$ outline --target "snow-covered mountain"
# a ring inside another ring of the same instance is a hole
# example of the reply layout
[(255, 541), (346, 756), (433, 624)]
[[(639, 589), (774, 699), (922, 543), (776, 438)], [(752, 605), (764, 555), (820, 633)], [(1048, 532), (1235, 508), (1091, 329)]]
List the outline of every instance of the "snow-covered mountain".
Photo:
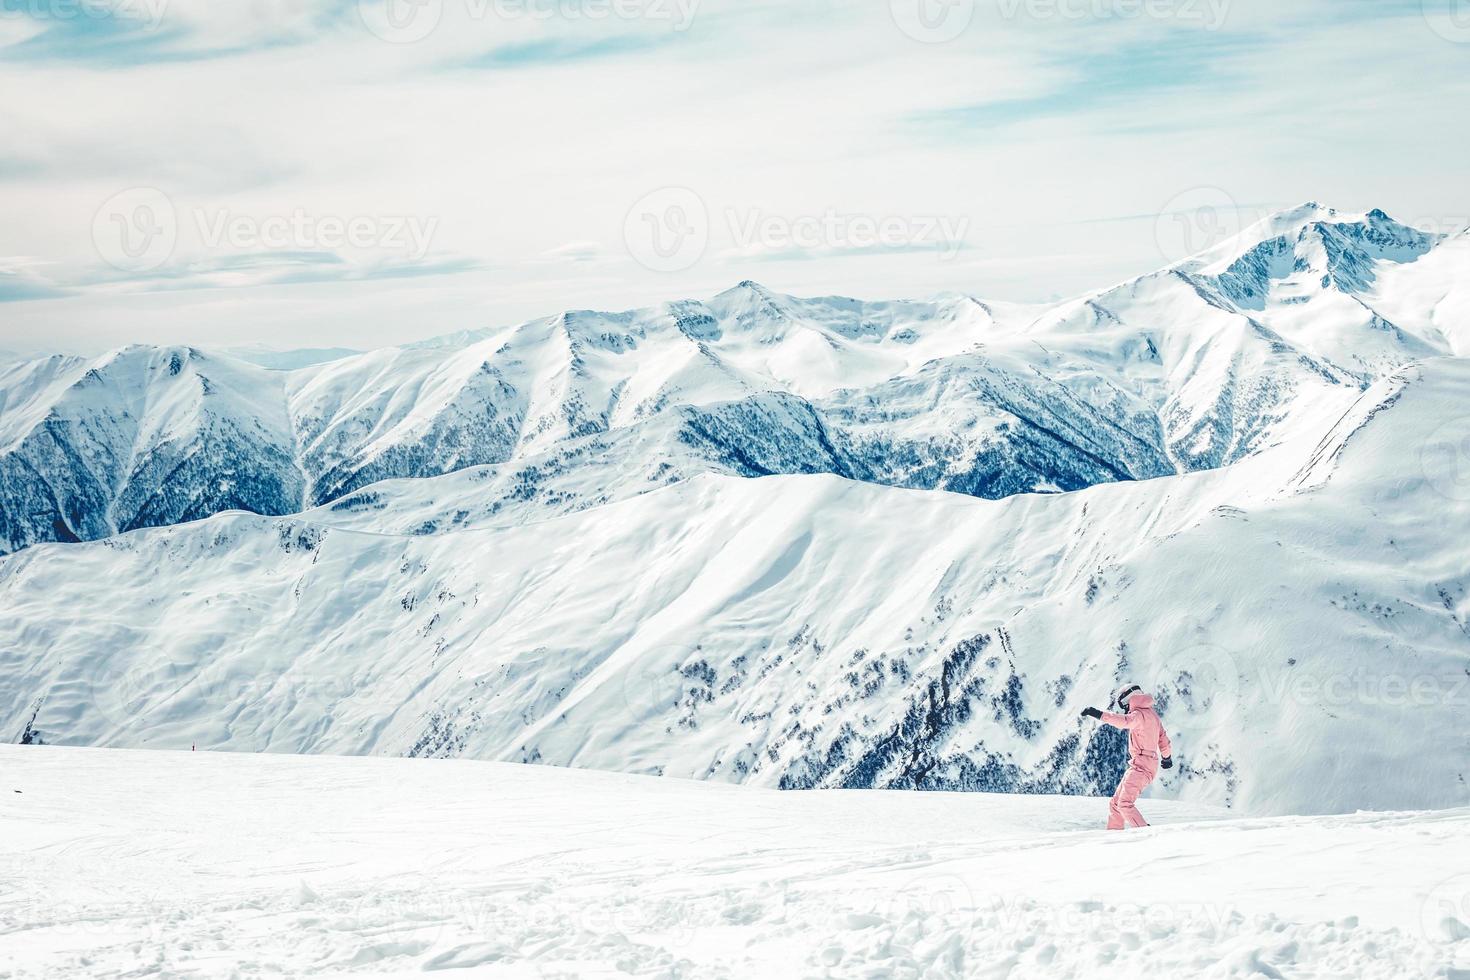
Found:
[[(10, 370), (1, 384), (5, 530), (15, 548), (51, 536), (103, 541), (29, 546), (0, 562), (0, 723), (42, 741), (102, 745), (472, 757), (616, 769), (790, 787), (876, 787), (1085, 792), (1111, 789), (1123, 745), (1076, 716), (1125, 677), (1156, 690), (1181, 763), (1156, 792), (1268, 814), (1467, 804), (1466, 651), (1470, 645), (1470, 557), (1459, 545), (1470, 511), (1461, 468), (1470, 415), (1470, 367), (1461, 354), (1470, 239), (1427, 237), (1376, 213), (1349, 216), (1313, 206), (1278, 216), (1209, 254), (1048, 311), (995, 307), (962, 297), (920, 304), (790, 299), (747, 283), (712, 300), (623, 314), (568, 314), (494, 332), (275, 372), (210, 353), (130, 349), (96, 363), (55, 359)], [(111, 530), (188, 520), (229, 509), (207, 520), (112, 537)]]
[(995, 500), (1015, 493), (1060, 491), (1223, 466), (1281, 438), (1296, 419), (1310, 425), (1341, 412), (1367, 383), (1411, 359), (1459, 352), (1469, 238), (1442, 239), (1397, 224), (1381, 213), (1347, 215), (1312, 205), (1274, 217), (1204, 256), (1052, 309), (994, 306), (964, 296), (924, 303), (792, 298), (747, 282), (707, 302), (684, 301), (622, 314), (571, 312), (506, 329), (358, 355), (307, 351), (296, 370), (267, 371), (237, 356), (186, 349), (128, 348), (95, 360), (55, 358), (0, 368), (0, 552), (186, 521), (235, 508), (279, 516), (326, 504), (375, 509), (385, 496), (371, 484), (474, 470), (434, 492), (461, 505), (430, 516), (411, 503), (401, 527), (481, 526), (545, 519), (708, 472), (741, 475), (825, 473), (901, 487), (951, 490)]
[(275, 374), (241, 361), (208, 357), (192, 350), (132, 347), (92, 360), (61, 356), (19, 364), (0, 373), (0, 551), (39, 541), (71, 541), (103, 537), (118, 531), (198, 519), (230, 508), (280, 514), (303, 497), (302, 477), (291, 452), (292, 426)]
[(1107, 790), (1122, 745), (1076, 718), (1124, 676), (1157, 690), (1181, 760), (1161, 792), (1262, 813), (1464, 804), (1470, 757), (1464, 735), (1470, 558), (1459, 543), (1470, 509), (1436, 433), (1470, 398), (1470, 363), (1442, 359), (1407, 368), (1375, 386), (1313, 446), (1289, 442), (1228, 468), (1164, 480), (1103, 485), (1078, 493), (985, 501), (822, 477), (703, 478), (540, 525), (409, 537), (336, 528), (315, 519), (233, 515), (81, 545), (33, 547), (0, 563), (0, 700), (9, 726), (29, 725), (45, 741), (108, 745), (481, 757), (791, 786), (863, 786), (1069, 792)]

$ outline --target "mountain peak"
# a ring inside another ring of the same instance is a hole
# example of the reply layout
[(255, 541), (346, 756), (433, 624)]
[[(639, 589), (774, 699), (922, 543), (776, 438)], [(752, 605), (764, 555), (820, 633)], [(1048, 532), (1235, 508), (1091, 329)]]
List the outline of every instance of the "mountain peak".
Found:
[(740, 282), (736, 285), (718, 294), (719, 297), (729, 297), (744, 294), (753, 294), (767, 300), (773, 296), (772, 291), (756, 281), (747, 279)]
[(738, 326), (749, 327), (759, 323), (767, 324), (784, 321), (786, 317), (783, 307), (787, 305), (783, 298), (762, 285), (751, 280), (746, 280), (733, 287), (720, 293), (708, 302), (708, 306), (717, 316), (732, 318)]
[(1233, 236), (1185, 260), (1174, 267), (1190, 273), (1221, 274), (1244, 260), (1249, 260), (1263, 247), (1274, 254), (1284, 248), (1295, 249), (1305, 247), (1305, 240), (1326, 234), (1359, 242), (1374, 253), (1391, 250), (1400, 262), (1423, 253), (1429, 246), (1429, 236), (1397, 221), (1380, 208), (1365, 212), (1345, 212), (1310, 200), (1302, 205), (1270, 214)]
[(1325, 205), (1315, 200), (1311, 200), (1297, 206), (1273, 212), (1263, 219), (1262, 223), (1278, 228), (1337, 218), (1340, 213), (1337, 209)]

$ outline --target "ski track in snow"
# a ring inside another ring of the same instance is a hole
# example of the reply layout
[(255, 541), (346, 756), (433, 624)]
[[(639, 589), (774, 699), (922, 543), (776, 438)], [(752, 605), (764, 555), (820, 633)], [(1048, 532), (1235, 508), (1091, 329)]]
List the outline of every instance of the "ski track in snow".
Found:
[(1438, 977), (1470, 977), (1470, 810), (1226, 821), (1219, 811), (1144, 799), (1156, 827), (1114, 835), (1099, 830), (1107, 801), (1083, 798), (856, 792), (791, 793), (622, 775), (461, 761), (317, 758), (2, 746), (0, 758), (0, 978), (341, 976), (588, 977)]

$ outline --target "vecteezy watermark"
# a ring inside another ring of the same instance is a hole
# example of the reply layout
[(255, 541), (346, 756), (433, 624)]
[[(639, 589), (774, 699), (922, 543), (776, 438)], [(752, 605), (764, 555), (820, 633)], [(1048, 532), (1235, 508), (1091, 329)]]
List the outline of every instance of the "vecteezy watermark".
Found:
[(1129, 934), (1142, 935), (1154, 930), (1183, 932), (1193, 927), (1205, 926), (1220, 934), (1245, 921), (1238, 909), (1229, 904), (1199, 900), (1159, 901), (1143, 904), (1131, 902), (1113, 904), (1099, 900), (1088, 900), (1066, 903), (1047, 903), (1008, 895), (981, 900), (978, 911), (981, 916), (994, 917), (995, 925), (1007, 935), (1074, 936), (1087, 934), (1117, 936)]
[(121, 192), (108, 199), (94, 214), (92, 233), (94, 245), (103, 260), (119, 270), (136, 273), (151, 271), (164, 265), (172, 255), (177, 242), (178, 232), (177, 214), (171, 199), (158, 188), (133, 188)]
[(182, 216), (168, 195), (156, 188), (133, 188), (110, 197), (95, 213), (92, 226), (93, 243), (102, 260), (124, 272), (141, 273), (159, 269), (174, 255), (181, 229), (191, 223), (199, 243), (207, 250), (252, 252), (356, 249), (399, 253), (411, 261), (420, 261), (427, 255), (438, 226), (438, 218), (413, 215), (351, 215), (315, 214), (303, 208), (267, 215), (237, 213), (227, 208), (195, 207)]
[(338, 717), (347, 709), (366, 718), (389, 715), (412, 696), (395, 679), (309, 672), (294, 666), (275, 672), (228, 661), (186, 664), (162, 657), (125, 662), (107, 661), (91, 681), (90, 705), (102, 721), (119, 728), (132, 724), (145, 724), (151, 712), (174, 710), (185, 704), (204, 718), (221, 718), (252, 705), (305, 704)]
[(1177, 262), (1213, 247), (1242, 231), (1241, 208), (1230, 194), (1219, 187), (1203, 186), (1188, 190), (1170, 199), (1158, 213), (1155, 225), (1155, 239), (1161, 253), (1168, 262)]
[(1168, 698), (1170, 705), (1183, 707), (1190, 715), (1205, 715), (1217, 724), (1225, 724), (1239, 708), (1242, 694), (1243, 680), (1237, 656), (1223, 647), (1209, 643), (1195, 643), (1169, 653), (1163, 660), (1163, 665), (1150, 677), (1140, 683), (1144, 690)]
[(500, 965), (513, 964), (539, 939), (552, 934), (604, 949), (632, 943), (678, 955), (695, 944), (701, 930), (756, 922), (768, 908), (783, 908), (789, 903), (786, 883), (775, 881), (740, 887), (656, 887), (631, 889), (612, 899), (564, 884), (581, 884), (585, 870), (576, 862), (564, 864), (552, 859), (541, 866), (536, 880), (488, 882), (445, 863), (438, 868), (387, 877), (363, 892), (345, 911), (359, 931), (427, 947), (447, 948), (427, 963), (429, 969), (452, 969), (457, 965), (456, 946), (501, 946)]
[(370, 33), (384, 41), (397, 44), (410, 44), (424, 40), (434, 32), (441, 22), (444, 12), (444, 0), (358, 0), (358, 12), (363, 23)]
[(286, 214), (264, 216), (234, 214), (227, 209), (201, 209), (193, 212), (200, 239), (208, 249), (230, 248), (255, 251), (369, 249), (400, 252), (412, 261), (422, 260), (429, 251), (438, 223), (438, 218), (407, 215), (359, 215), (348, 217), (333, 215), (317, 215), (299, 207)]
[[(623, 706), (629, 719), (635, 723), (657, 726), (675, 725), (677, 715), (712, 699), (714, 695), (712, 672), (699, 648), (693, 645), (661, 644), (640, 651), (621, 673), (620, 680)], [(624, 649), (614, 653), (614, 657), (625, 656)]]
[(163, 21), (170, 0), (0, 0), (0, 19), (23, 18), (48, 21), (109, 20), (125, 21), (141, 25), (144, 30), (156, 30)]
[(505, 20), (522, 19), (541, 21), (574, 22), (580, 21), (599, 22), (614, 20), (659, 22), (667, 24), (674, 32), (685, 32), (692, 26), (702, 0), (464, 0), (472, 16), (486, 16), (476, 12), (488, 7), (494, 17)]
[(707, 205), (698, 194), (688, 188), (670, 187), (654, 191), (640, 199), (628, 212), (624, 226), (624, 240), (629, 252), (635, 260), (652, 271), (665, 273), (685, 271), (699, 262), (707, 250), (710, 238), (710, 223)]
[(1052, 21), (1093, 21), (1141, 19), (1196, 24), (1211, 32), (1224, 27), (1232, 0), (997, 0), (1001, 16), (1009, 21), (1021, 18)]
[[(675, 32), (686, 32), (693, 24), (701, 0), (447, 0), (459, 6), (465, 18), (473, 22), (523, 20), (560, 23), (622, 21), (641, 21), (667, 24)], [(358, 0), (359, 16), (369, 32), (388, 43), (411, 44), (428, 38), (444, 20), (446, 0)]]
[(1470, 229), (1470, 214), (1445, 213), (1426, 215), (1417, 214), (1408, 216), (1398, 215), (1391, 215), (1398, 223), (1429, 235), (1439, 237), (1447, 237), (1463, 233)]
[(828, 252), (851, 253), (882, 251), (933, 249), (945, 260), (952, 260), (965, 245), (970, 223), (968, 216), (924, 215), (886, 215), (848, 214), (831, 210), (818, 214), (793, 216), (769, 214), (757, 209), (742, 211), (731, 209), (725, 212), (726, 221), (738, 253), (778, 255), (793, 252), (818, 253)]
[(171, 926), (180, 921), (170, 913), (180, 912), (181, 897), (156, 879), (157, 868), (146, 856), (114, 853), (108, 862), (108, 875), (100, 882), (96, 866), (84, 857), (55, 853), (45, 855), (45, 867), (27, 871), (48, 881), (86, 881), (91, 886), (77, 893), (70, 889), (24, 889), (7, 911), (25, 927), (44, 925), (54, 936), (87, 937), (86, 947), (117, 947), (129, 943), (147, 943), (151, 948), (164, 941)]
[(1421, 471), (1428, 485), (1446, 499), (1458, 502), (1470, 501), (1470, 414), (1449, 421), (1440, 426), (1427, 440), (1420, 453)]
[(902, 928), (913, 922), (921, 922), (963, 942), (975, 925), (976, 897), (968, 881), (956, 874), (926, 873), (895, 881), (889, 886), (844, 890), (840, 902), (831, 905), (831, 911), (839, 920), (839, 927), (847, 929), (883, 926)]
[(1470, 0), (1420, 0), (1424, 18), (1433, 32), (1444, 39), (1456, 43), (1470, 43)]
[(1435, 944), (1452, 944), (1457, 953), (1453, 963), (1445, 964), (1457, 970), (1470, 969), (1470, 874), (1461, 874), (1441, 882), (1429, 893), (1421, 907), (1421, 926), (1425, 937)]
[(523, 924), (546, 928), (554, 927), (558, 918), (538, 902), (506, 903), (454, 882), (455, 874), (430, 866), (426, 869), (386, 877), (372, 884), (356, 898), (348, 912), (349, 921), (354, 921), (357, 929), (377, 935), (390, 935), (435, 947), (454, 940), (474, 939), (484, 942), (515, 935)]
[(1291, 704), (1341, 708), (1356, 704), (1372, 708), (1408, 708), (1423, 709), (1439, 707), (1470, 709), (1470, 677), (1460, 668), (1421, 673), (1370, 670), (1365, 668), (1332, 672), (1322, 676), (1294, 675), (1261, 667), (1257, 681), (1262, 702), (1274, 705)]
[(1377, 664), (1342, 668), (1301, 663), (1294, 657), (1273, 662), (1257, 652), (1245, 656), (1211, 643), (1195, 643), (1174, 649), (1165, 642), (1159, 648), (1170, 651), (1161, 660), (1162, 666), (1143, 677), (1129, 677), (1162, 701), (1166, 711), (1203, 717), (1214, 725), (1227, 724), (1248, 704), (1268, 708), (1275, 716), (1287, 705), (1337, 710), (1358, 706), (1374, 709), (1433, 708), (1470, 709), (1470, 675), (1456, 662), (1448, 659), (1439, 669), (1399, 670)]
[(976, 0), (890, 0), (890, 11), (895, 24), (907, 36), (922, 43), (939, 44), (956, 40), (968, 30), (976, 15)]
[[(943, 260), (952, 260), (966, 245), (971, 219), (957, 215), (879, 215), (828, 211), (804, 215), (776, 214), (757, 208), (727, 208), (721, 216), (733, 257), (766, 258), (816, 254), (851, 254), (931, 250)], [(679, 272), (693, 267), (704, 257), (711, 240), (712, 223), (708, 207), (698, 194), (687, 188), (663, 188), (641, 198), (625, 218), (624, 237), (629, 254), (644, 267), (657, 272)]]

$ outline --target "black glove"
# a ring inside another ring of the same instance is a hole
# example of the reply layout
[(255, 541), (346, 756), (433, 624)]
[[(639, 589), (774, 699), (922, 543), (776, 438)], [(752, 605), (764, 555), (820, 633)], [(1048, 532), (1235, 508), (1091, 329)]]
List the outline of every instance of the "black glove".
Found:
[(1171, 757), (1164, 757), (1161, 762), (1161, 768), (1167, 770), (1173, 768), (1174, 764)]
[(1098, 709), (1094, 707), (1088, 707), (1081, 712), (1082, 717), (1090, 717), (1096, 719), (1100, 719), (1103, 713)]

